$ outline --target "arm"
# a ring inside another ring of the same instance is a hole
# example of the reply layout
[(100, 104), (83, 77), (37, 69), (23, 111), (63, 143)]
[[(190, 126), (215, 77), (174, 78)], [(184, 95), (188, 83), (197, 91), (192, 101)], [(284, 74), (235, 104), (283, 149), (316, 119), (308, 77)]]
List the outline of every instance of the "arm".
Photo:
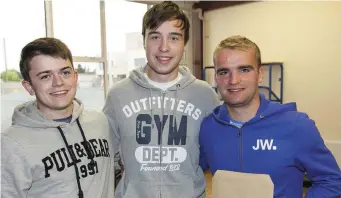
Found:
[(204, 126), (205, 118), (213, 112), (213, 109), (220, 105), (221, 102), (220, 101), (219, 97), (213, 89), (209, 86), (208, 87), (208, 103), (204, 118), (201, 124), (200, 130), (199, 133), (199, 137), (200, 153), (199, 164), (203, 171), (205, 172), (209, 168), (206, 157), (204, 146), (205, 138), (204, 138), (206, 131), (205, 127)]
[(307, 117), (302, 121), (300, 119), (299, 129), (300, 130), (296, 132), (299, 134), (299, 141), (306, 140), (300, 149), (301, 151), (298, 160), (303, 169), (307, 172), (308, 177), (312, 182), (312, 186), (307, 190), (306, 198), (320, 198), (325, 197), (332, 198), (336, 198), (341, 196), (341, 172), (333, 155), (325, 145), (323, 140), (318, 130), (315, 125), (314, 121), (313, 121)]
[(1, 197), (12, 198), (26, 198), (27, 192), (32, 184), (32, 177), (31, 173), (30, 166), (26, 157), (27, 155), (22, 147), (18, 143), (14, 141), (6, 135), (1, 135)]
[(118, 125), (117, 127), (116, 115), (114, 109), (114, 104), (115, 102), (113, 96), (113, 90), (111, 90), (108, 94), (105, 104), (103, 108), (103, 112), (107, 117), (108, 118), (112, 134), (112, 138), (114, 154), (115, 170), (115, 178), (116, 176), (115, 183), (115, 188), (121, 178), (123, 171), (123, 165), (120, 165), (121, 159), (119, 152), (120, 154), (120, 148), (121, 140)]
[(209, 97), (210, 102), (208, 107), (207, 109), (206, 116), (212, 113), (212, 112), (216, 107), (221, 105), (221, 102), (217, 93), (211, 88), (210, 89)]
[(204, 146), (204, 126), (203, 128), (204, 119), (203, 121), (200, 128), (199, 137), (200, 153), (199, 164), (202, 169), (204, 172), (208, 169), (209, 169), (208, 163), (206, 157)]

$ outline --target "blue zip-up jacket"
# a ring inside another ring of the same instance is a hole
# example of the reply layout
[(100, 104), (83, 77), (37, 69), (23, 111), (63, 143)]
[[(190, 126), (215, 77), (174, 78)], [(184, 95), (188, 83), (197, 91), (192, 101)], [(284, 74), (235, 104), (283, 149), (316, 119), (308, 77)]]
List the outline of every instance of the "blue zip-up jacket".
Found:
[(306, 198), (335, 198), (341, 196), (341, 172), (334, 157), (325, 145), (315, 124), (305, 113), (297, 112), (295, 103), (281, 104), (270, 102), (261, 95), (261, 103), (258, 111), (255, 117), (243, 125), (240, 129), (230, 124), (230, 120), (227, 110), (226, 104), (219, 106), (214, 109), (213, 113), (204, 119), (201, 125), (199, 140), (200, 146), (200, 166), (204, 169), (210, 169), (213, 175), (218, 170), (225, 170), (248, 173), (254, 173), (269, 174), (274, 184), (274, 197), (279, 198), (297, 198), (302, 197), (304, 172), (306, 172), (309, 178), (312, 182), (312, 186), (307, 190)]

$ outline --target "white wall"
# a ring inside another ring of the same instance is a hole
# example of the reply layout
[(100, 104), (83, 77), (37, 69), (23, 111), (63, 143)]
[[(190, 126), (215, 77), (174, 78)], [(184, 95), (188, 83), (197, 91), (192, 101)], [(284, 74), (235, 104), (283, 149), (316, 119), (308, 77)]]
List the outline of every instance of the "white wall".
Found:
[(308, 1), (286, 1), (280, 2), (270, 1), (268, 2), (256, 2), (205, 12), (204, 27), (204, 66), (213, 65), (212, 56), (214, 50), (217, 44), (223, 39), (229, 36), (237, 34), (243, 35), (249, 38), (258, 44), (261, 50), (263, 62), (284, 61), (284, 102), (289, 102), (293, 101), (297, 102), (299, 110), (306, 112), (314, 119), (324, 139), (341, 140), (341, 23), (341, 2), (335, 1), (328, 2)]

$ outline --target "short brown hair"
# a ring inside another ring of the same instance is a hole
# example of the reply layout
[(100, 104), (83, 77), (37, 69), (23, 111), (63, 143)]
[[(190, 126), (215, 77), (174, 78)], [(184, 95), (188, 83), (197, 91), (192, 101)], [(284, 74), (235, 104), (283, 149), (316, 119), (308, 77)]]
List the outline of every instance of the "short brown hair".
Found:
[(142, 33), (144, 40), (145, 38), (146, 29), (155, 29), (159, 27), (160, 25), (166, 21), (173, 20), (180, 20), (181, 22), (179, 26), (180, 27), (184, 30), (184, 37), (185, 45), (189, 39), (189, 31), (190, 25), (189, 20), (185, 13), (182, 11), (178, 5), (170, 1), (165, 1), (160, 3), (156, 4), (146, 12), (143, 18), (143, 22)]
[(30, 81), (29, 73), (30, 69), (30, 62), (35, 56), (44, 55), (50, 56), (56, 58), (61, 58), (65, 60), (70, 60), (73, 68), (73, 63), (71, 51), (69, 49), (66, 44), (65, 44), (60, 40), (55, 38), (43, 37), (44, 38), (39, 38), (30, 42), (23, 48), (21, 52), (20, 66), (20, 70), (22, 77), (23, 75), (24, 80)]
[(215, 64), (216, 59), (216, 55), (219, 50), (223, 49), (240, 50), (244, 51), (248, 49), (253, 48), (255, 49), (258, 68), (261, 66), (261, 53), (259, 47), (254, 42), (247, 38), (239, 35), (235, 35), (237, 36), (232, 36), (222, 40), (216, 48), (214, 52), (213, 60)]

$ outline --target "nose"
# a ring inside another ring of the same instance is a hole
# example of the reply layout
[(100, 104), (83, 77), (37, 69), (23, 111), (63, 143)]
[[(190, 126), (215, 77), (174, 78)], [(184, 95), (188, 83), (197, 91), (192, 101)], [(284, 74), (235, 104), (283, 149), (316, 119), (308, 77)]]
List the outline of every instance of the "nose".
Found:
[(52, 87), (53, 86), (60, 86), (64, 84), (63, 78), (58, 74), (54, 74), (53, 77)]
[(163, 52), (167, 52), (169, 49), (169, 44), (168, 39), (161, 39), (161, 44), (160, 42), (159, 50)]
[(240, 78), (240, 73), (236, 71), (234, 71), (230, 73), (229, 84), (233, 84), (232, 85), (240, 83), (241, 77)]

